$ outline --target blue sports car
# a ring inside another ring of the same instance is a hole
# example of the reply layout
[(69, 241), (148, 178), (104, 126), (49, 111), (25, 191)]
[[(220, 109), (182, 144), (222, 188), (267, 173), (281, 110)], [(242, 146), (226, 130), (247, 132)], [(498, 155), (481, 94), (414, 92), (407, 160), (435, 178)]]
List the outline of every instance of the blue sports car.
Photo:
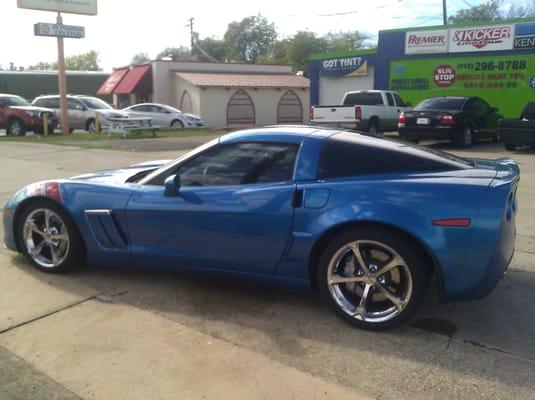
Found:
[(24, 187), (9, 200), (3, 211), (5, 244), (9, 248), (25, 254), (31, 263), (44, 272), (60, 272), (83, 263), (113, 265), (142, 265), (167, 268), (179, 268), (289, 283), (306, 284), (316, 289), (341, 317), (359, 327), (371, 329), (391, 328), (407, 321), (416, 313), (431, 281), (437, 281), (443, 300), (466, 300), (480, 298), (488, 294), (507, 268), (514, 251), (515, 234), (516, 192), (519, 180), (519, 168), (512, 159), (464, 159), (423, 147), (365, 136), (357, 133), (309, 127), (280, 126), (236, 132), (216, 139), (171, 162), (160, 161), (75, 177), (71, 179), (41, 182)]

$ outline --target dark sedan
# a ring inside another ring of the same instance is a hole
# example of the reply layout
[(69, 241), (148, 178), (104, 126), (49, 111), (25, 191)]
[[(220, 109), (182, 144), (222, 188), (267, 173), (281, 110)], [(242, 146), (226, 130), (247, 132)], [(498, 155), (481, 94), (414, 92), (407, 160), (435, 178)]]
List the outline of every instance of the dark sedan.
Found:
[(411, 111), (400, 114), (398, 121), (399, 135), (405, 139), (415, 142), (425, 139), (451, 140), (456, 144), (463, 147), (468, 147), (480, 138), (491, 138), (496, 142), (498, 139), (497, 126), (501, 116), (496, 108), (492, 107), (480, 97), (437, 97), (423, 100)]

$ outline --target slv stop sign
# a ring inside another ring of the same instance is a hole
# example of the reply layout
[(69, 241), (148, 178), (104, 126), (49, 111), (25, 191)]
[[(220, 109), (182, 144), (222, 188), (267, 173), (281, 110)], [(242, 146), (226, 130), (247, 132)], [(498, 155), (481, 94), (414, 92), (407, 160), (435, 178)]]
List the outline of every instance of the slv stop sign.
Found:
[(440, 87), (447, 87), (451, 85), (455, 80), (456, 71), (451, 65), (447, 64), (440, 64), (435, 70), (433, 75), (433, 79), (436, 84)]

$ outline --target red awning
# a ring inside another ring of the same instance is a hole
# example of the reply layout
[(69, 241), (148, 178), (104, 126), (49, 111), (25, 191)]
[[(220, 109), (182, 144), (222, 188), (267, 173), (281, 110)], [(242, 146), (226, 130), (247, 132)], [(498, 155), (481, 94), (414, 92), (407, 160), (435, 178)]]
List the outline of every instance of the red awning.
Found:
[(125, 77), (121, 81), (113, 91), (113, 93), (118, 94), (129, 94), (133, 93), (142, 94), (147, 94), (152, 92), (152, 80), (151, 65), (139, 65), (141, 66), (136, 66), (130, 69)]
[(122, 80), (129, 70), (129, 68), (121, 68), (113, 71), (97, 92), (98, 95), (109, 95), (113, 93), (113, 91)]

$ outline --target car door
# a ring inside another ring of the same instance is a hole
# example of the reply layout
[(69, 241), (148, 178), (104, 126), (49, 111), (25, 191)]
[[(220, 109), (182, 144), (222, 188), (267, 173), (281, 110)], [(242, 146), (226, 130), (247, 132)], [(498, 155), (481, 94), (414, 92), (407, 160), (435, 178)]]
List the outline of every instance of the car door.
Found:
[[(292, 200), (294, 191), (293, 172), (298, 150), (297, 143), (242, 143), (219, 144), (172, 168), (143, 185), (131, 198), (126, 211), (128, 221), (131, 252), (134, 259), (142, 264), (158, 264), (168, 266), (180, 266), (219, 270), (229, 270), (269, 275), (275, 269), (288, 242), (292, 226), (294, 211)], [(181, 187), (177, 194), (168, 195), (162, 185), (165, 178), (176, 174), (180, 175)]]
[(493, 136), (496, 134), (496, 130), (498, 119), (488, 104), (481, 99), (476, 97), (471, 97), (465, 103), (463, 109), (468, 114), (470, 119), (474, 122), (480, 136), (485, 137)]
[(72, 98), (68, 98), (67, 103), (69, 123), (71, 129), (85, 129), (85, 114), (86, 108), (81, 102), (76, 99)]
[(169, 112), (162, 107), (156, 105), (152, 105), (151, 107), (151, 111), (152, 125), (163, 126), (167, 127), (171, 125), (170, 114)]
[(0, 99), (0, 128), (4, 128), (6, 125), (7, 121), (6, 116), (6, 112), (7, 106), (1, 98)]

